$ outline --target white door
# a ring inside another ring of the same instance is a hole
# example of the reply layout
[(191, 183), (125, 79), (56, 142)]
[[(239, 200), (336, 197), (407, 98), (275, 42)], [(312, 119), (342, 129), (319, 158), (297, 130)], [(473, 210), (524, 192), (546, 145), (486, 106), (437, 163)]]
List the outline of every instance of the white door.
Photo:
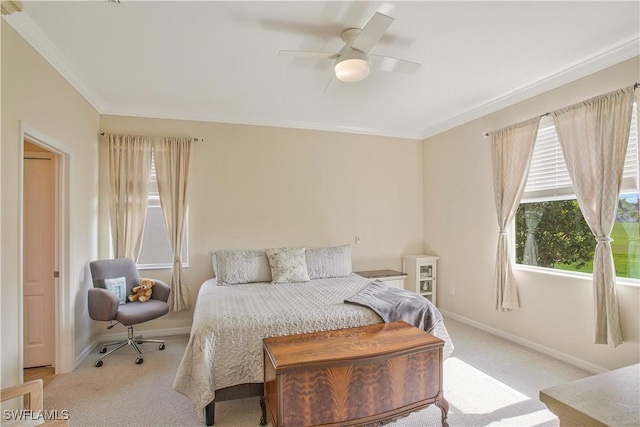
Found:
[(24, 311), (24, 368), (54, 365), (55, 305), (55, 281), (54, 277), (55, 263), (55, 167), (52, 153), (44, 152), (25, 152), (24, 171), (23, 253)]

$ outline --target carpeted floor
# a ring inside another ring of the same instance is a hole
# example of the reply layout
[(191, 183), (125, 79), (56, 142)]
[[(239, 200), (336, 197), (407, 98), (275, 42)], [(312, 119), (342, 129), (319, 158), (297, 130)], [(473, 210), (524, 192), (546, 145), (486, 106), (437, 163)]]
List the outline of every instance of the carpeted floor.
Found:
[[(444, 319), (456, 350), (444, 363), (444, 393), (450, 404), (449, 421), (450, 426), (558, 426), (558, 420), (538, 399), (538, 390), (591, 375), (588, 372), (450, 319)], [(44, 390), (44, 409), (69, 410), (70, 426), (204, 426), (204, 422), (187, 399), (172, 389), (173, 379), (188, 339), (187, 335), (167, 337), (165, 351), (159, 351), (156, 345), (143, 344), (144, 361), (143, 365), (134, 365), (135, 353), (133, 349), (124, 349), (108, 357), (100, 369), (92, 365), (98, 355), (97, 351), (89, 356), (74, 372), (56, 377)], [(215, 425), (219, 427), (258, 426), (261, 413), (258, 397), (216, 404)], [(388, 425), (392, 427), (407, 426), (417, 427), (440, 425), (440, 410), (433, 406)]]

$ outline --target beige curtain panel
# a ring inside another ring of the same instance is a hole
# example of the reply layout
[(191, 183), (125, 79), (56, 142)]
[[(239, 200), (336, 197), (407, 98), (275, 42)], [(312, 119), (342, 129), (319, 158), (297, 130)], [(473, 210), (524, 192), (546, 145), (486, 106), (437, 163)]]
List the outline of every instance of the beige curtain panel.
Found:
[(492, 139), (492, 162), (495, 203), (499, 230), (495, 272), (495, 309), (505, 311), (513, 310), (520, 307), (517, 286), (512, 270), (510, 244), (507, 230), (514, 218), (524, 190), (540, 120), (539, 116), (532, 120), (489, 133)]
[(187, 189), (191, 142), (191, 138), (164, 138), (154, 142), (154, 156), (159, 195), (165, 225), (173, 254), (173, 266), (169, 304), (171, 311), (178, 311), (190, 308), (187, 288), (183, 281), (182, 255), (185, 231), (185, 222), (187, 211)]
[(109, 157), (110, 189), (110, 213), (112, 240), (115, 258), (130, 257), (136, 261), (140, 252), (146, 214), (149, 180), (151, 168), (152, 144), (151, 138), (138, 136), (107, 134)]
[(593, 273), (593, 280), (595, 315), (595, 343), (600, 344), (610, 344), (615, 347), (623, 342), (619, 319), (619, 311), (616, 290), (616, 275), (611, 246), (611, 233), (615, 220), (630, 129), (632, 109), (634, 98), (634, 87), (629, 87), (576, 104), (552, 113), (560, 143), (581, 211), (596, 239)]

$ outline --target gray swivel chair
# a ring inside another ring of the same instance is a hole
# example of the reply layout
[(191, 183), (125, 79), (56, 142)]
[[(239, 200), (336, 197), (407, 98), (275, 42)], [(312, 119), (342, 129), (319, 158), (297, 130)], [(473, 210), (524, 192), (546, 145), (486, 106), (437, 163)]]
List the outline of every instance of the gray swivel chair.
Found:
[[(158, 343), (160, 351), (165, 348), (164, 340), (154, 340), (144, 339), (140, 336), (133, 336), (133, 325), (148, 321), (165, 315), (169, 310), (168, 300), (170, 292), (170, 287), (157, 279), (150, 299), (142, 303), (135, 301), (120, 305), (118, 299), (114, 293), (105, 288), (105, 279), (125, 277), (126, 281), (126, 294), (130, 296), (132, 288), (139, 285), (140, 277), (133, 259), (129, 258), (120, 258), (90, 262), (90, 267), (94, 288), (88, 291), (88, 308), (90, 317), (94, 320), (116, 322), (106, 328), (110, 329), (118, 323), (128, 327), (128, 338), (124, 341), (105, 343), (100, 351), (102, 355), (93, 365), (99, 367), (103, 365), (103, 358), (127, 345), (131, 346), (138, 352), (138, 357), (134, 363), (139, 364), (143, 363), (142, 354), (137, 344), (146, 343)], [(115, 345), (118, 346), (107, 353), (107, 346)]]

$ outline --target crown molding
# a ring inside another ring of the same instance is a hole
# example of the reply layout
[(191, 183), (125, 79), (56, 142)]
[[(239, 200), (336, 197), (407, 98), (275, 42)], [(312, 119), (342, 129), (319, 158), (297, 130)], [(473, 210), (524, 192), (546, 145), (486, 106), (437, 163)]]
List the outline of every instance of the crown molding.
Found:
[(20, 1), (3, 0), (1, 1), (0, 2), (0, 13), (3, 15), (9, 15), (13, 13), (22, 11), (22, 2)]
[(425, 139), (477, 119), (538, 95), (625, 61), (639, 55), (640, 49), (640, 37), (636, 35), (596, 52), (592, 55), (585, 57), (549, 74), (489, 100), (468, 110), (463, 113), (423, 130), (421, 134), (421, 139)]
[(199, 111), (158, 110), (152, 111), (146, 109), (142, 110), (136, 107), (114, 106), (107, 106), (102, 114), (107, 115), (176, 120), (196, 121), (233, 124), (310, 130), (347, 133), (386, 137), (390, 137), (415, 140), (419, 141), (423, 139), (419, 131), (407, 129), (401, 131), (396, 130), (325, 124), (300, 121), (265, 119), (215, 114)]
[(2, 19), (12, 27), (23, 38), (66, 80), (101, 114), (104, 109), (105, 103), (98, 94), (71, 64), (62, 53), (45, 34), (40, 28), (25, 12), (8, 15), (3, 15)]

